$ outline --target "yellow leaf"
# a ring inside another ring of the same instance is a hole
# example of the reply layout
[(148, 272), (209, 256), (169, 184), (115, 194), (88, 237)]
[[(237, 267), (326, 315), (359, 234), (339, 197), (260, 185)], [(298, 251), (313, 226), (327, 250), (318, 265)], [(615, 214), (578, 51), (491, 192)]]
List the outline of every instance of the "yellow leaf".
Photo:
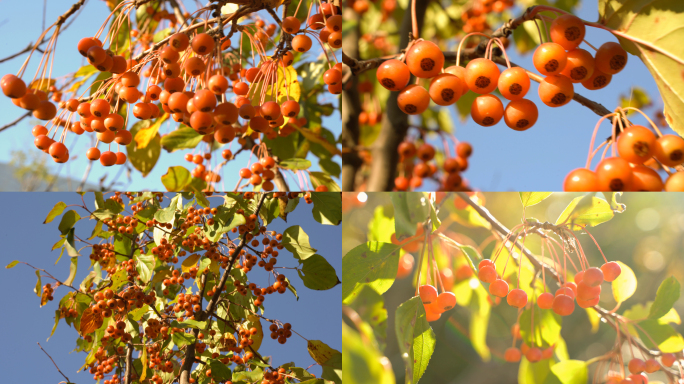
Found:
[(147, 348), (142, 347), (142, 351), (141, 361), (143, 369), (143, 370), (139, 380), (141, 381), (141, 382), (145, 380), (146, 376), (147, 366), (148, 366), (147, 361)]
[(632, 269), (624, 263), (617, 261), (621, 268), (621, 273), (612, 283), (612, 288), (615, 301), (619, 303), (623, 302), (629, 298), (635, 293), (637, 285), (637, 281), (634, 273)]
[(87, 335), (93, 332), (101, 327), (103, 323), (103, 318), (99, 315), (94, 314), (90, 307), (83, 312), (81, 319), (80, 326), (80, 334), (83, 336)]
[(41, 80), (39, 79), (32, 82), (31, 82), (28, 88), (44, 91), (42, 92), (48, 92), (48, 89), (56, 83), (56, 79), (45, 79)]
[(182, 268), (183, 273), (190, 272), (190, 269), (196, 265), (201, 256), (199, 255), (190, 255), (183, 261), (181, 266)]
[(136, 134), (134, 139), (137, 145), (138, 149), (144, 148), (155, 138), (162, 123), (169, 117), (166, 113), (160, 117), (148, 128), (139, 130)]
[(591, 328), (592, 333), (596, 333), (598, 331), (600, 318), (597, 312), (592, 308), (586, 308), (586, 313), (587, 311), (588, 318), (592, 326), (592, 330)]
[(247, 321), (243, 324), (243, 328), (250, 329), (254, 326), (257, 330), (257, 334), (250, 336), (254, 343), (250, 346), (254, 351), (258, 351), (262, 343), (264, 334), (263, 335), (263, 330), (262, 325), (258, 316), (253, 315), (249, 315)]
[(307, 348), (312, 358), (319, 364), (323, 364), (329, 360), (332, 355), (340, 352), (331, 348), (326, 344), (319, 340), (309, 340), (307, 344)]

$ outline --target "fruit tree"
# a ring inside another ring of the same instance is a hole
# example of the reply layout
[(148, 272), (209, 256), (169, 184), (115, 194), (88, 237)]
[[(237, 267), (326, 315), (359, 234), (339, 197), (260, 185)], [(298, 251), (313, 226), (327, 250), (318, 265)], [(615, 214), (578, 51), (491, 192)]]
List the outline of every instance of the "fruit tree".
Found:
[[(684, 8), (679, 0), (661, 0), (644, 3), (602, 0), (581, 1), (489, 0), (464, 0), (442, 1), (350, 0), (344, 13), (346, 31), (343, 58), (349, 74), (343, 88), (343, 190), (348, 191), (428, 190), (463, 191), (489, 186), (471, 184), (466, 178), (475, 164), (479, 179), (497, 177), (504, 163), (516, 189), (584, 191), (684, 191), (684, 78), (684, 54), (677, 43), (683, 38)], [(540, 184), (539, 179), (526, 182), (516, 180), (530, 170), (529, 163), (545, 169), (537, 175), (558, 181), (553, 185)], [(584, 143), (590, 144), (586, 162), (576, 158), (574, 165), (562, 162), (585, 149)], [(608, 90), (627, 88), (620, 100)], [(585, 20), (576, 15), (581, 9), (597, 21)], [(595, 127), (593, 137), (581, 126)], [(457, 133), (455, 121), (460, 116), (462, 124)], [(577, 136), (582, 138), (582, 150), (578, 150)]]
[[(145, 192), (139, 193), (82, 195), (79, 203), (68, 206), (61, 201), (48, 213), (45, 223), (59, 220), (60, 238), (52, 249), (61, 249), (58, 262), (66, 252), (70, 261), (70, 273), (66, 279), (59, 278), (49, 271), (19, 260), (11, 262), (6, 269), (23, 264), (34, 269), (38, 280), (35, 291), (42, 306), (56, 307), (51, 337), (62, 322), (77, 331), (76, 352), (83, 352), (84, 362), (80, 370), (88, 371), (94, 380), (105, 384), (220, 383), (307, 383), (311, 384), (340, 383), (341, 354), (321, 340), (306, 340), (307, 330), (289, 322), (287, 311), (267, 312), (268, 302), (276, 303), (279, 295), (292, 294), (299, 299), (296, 286), (318, 291), (331, 289), (340, 283), (335, 270), (313, 247), (303, 227), (293, 224), (278, 233), (272, 229), (274, 221), (286, 220), (302, 204), (313, 204), (313, 218), (322, 225), (340, 225), (340, 193), (319, 193), (302, 197), (298, 192), (257, 193), (249, 192), (218, 195), (199, 193), (166, 194)], [(322, 379), (288, 361), (275, 361), (262, 346), (263, 339), (269, 337), (287, 349), (290, 337), (303, 338), (307, 343), (309, 354), (322, 369)], [(79, 269), (90, 271), (79, 285), (75, 279)], [(87, 219), (94, 221), (91, 235), (82, 232)], [(299, 278), (291, 282), (289, 270), (295, 271)], [(69, 383), (68, 372), (59, 371)], [(95, 202), (86, 203), (86, 195)]]
[[(173, 191), (255, 190), (274, 191), (307, 190), (336, 191), (340, 168), (336, 143), (338, 95), (341, 91), (341, 63), (337, 63), (341, 45), (341, 11), (338, 5), (327, 1), (210, 1), (206, 5), (180, 0), (110, 0), (93, 5), (103, 9), (100, 29), (79, 31), (80, 40), (68, 41), (59, 38), (79, 16), (87, 1), (79, 0), (72, 5), (64, 4), (64, 11), (27, 49), (5, 58), (2, 62), (24, 55), (27, 59), (2, 76), (0, 85), (8, 103), (7, 111), (21, 109), (27, 111), (15, 119), (6, 116), (7, 123), (0, 130), (8, 129), (30, 117), (33, 145), (59, 164), (79, 160), (84, 169), (83, 184), (94, 167), (98, 175), (107, 175), (105, 167), (113, 167), (111, 178), (123, 167), (146, 177), (159, 162), (161, 152), (177, 152), (155, 189)], [(81, 66), (67, 68), (60, 65), (60, 57), (80, 58)]]
[[(354, 227), (343, 234), (343, 352), (345, 379), (351, 383), (438, 382), (527, 383), (594, 383), (627, 384), (655, 382), (683, 383), (681, 317), (680, 282), (684, 273), (680, 246), (683, 227), (667, 228), (656, 223), (680, 220), (684, 211), (670, 207), (683, 201), (681, 196), (661, 194), (662, 201), (643, 194), (621, 194), (558, 196), (547, 193), (436, 193), (399, 192), (369, 195), (362, 214), (349, 213), (344, 224)], [(502, 221), (511, 222), (510, 230)]]

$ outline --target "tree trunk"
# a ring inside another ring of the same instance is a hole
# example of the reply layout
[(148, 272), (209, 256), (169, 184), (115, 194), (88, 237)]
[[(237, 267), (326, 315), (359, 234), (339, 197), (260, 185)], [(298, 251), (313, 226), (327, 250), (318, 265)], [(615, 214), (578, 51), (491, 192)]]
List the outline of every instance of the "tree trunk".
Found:
[[(360, 96), (358, 90), (358, 78), (352, 75), (349, 80), (344, 86), (341, 99), (342, 123), (342, 134), (341, 136), (343, 148), (348, 149), (342, 153), (342, 170), (341, 174), (343, 191), (353, 191), (355, 188), (356, 175), (363, 162), (355, 148), (359, 141), (360, 133), (360, 129), (358, 120), (361, 108)], [(359, 54), (358, 42), (360, 37), (359, 15), (347, 6), (343, 11), (343, 15), (345, 22), (351, 22), (356, 23), (356, 27), (347, 32), (343, 37), (343, 50), (345, 54), (351, 57), (358, 58)]]

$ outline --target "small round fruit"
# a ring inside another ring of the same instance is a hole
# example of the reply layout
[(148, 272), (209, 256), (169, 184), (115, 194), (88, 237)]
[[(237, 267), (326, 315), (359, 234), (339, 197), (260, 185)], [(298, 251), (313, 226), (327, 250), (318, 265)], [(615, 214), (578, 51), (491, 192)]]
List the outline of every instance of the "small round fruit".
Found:
[(664, 189), (667, 192), (684, 192), (684, 172), (675, 172), (669, 176), (665, 184)]
[(666, 166), (673, 167), (684, 163), (684, 139), (676, 135), (668, 134), (657, 139), (653, 152), (656, 159)]
[(421, 285), (419, 288), (419, 294), (422, 301), (424, 305), (428, 305), (436, 301), (438, 297), (437, 291), (435, 287), (431, 285)]
[(567, 316), (571, 314), (574, 310), (574, 303), (573, 299), (569, 296), (565, 295), (559, 295), (554, 298), (553, 302), (552, 307), (555, 313), (561, 316)]
[(549, 29), (551, 40), (560, 45), (566, 50), (570, 50), (574, 49), (580, 45), (584, 38), (586, 30), (583, 21), (576, 16), (570, 14), (566, 14), (558, 17), (553, 21)]
[(589, 192), (598, 191), (598, 180), (595, 172), (585, 168), (579, 168), (570, 172), (566, 177), (564, 181), (564, 186), (563, 190), (566, 192)]
[(499, 98), (490, 94), (486, 94), (477, 97), (473, 102), (471, 106), (471, 116), (476, 123), (482, 126), (491, 126), (497, 124), (501, 119), (503, 117), (504, 111), (503, 105)]
[(498, 66), (492, 60), (481, 58), (476, 58), (478, 59), (471, 60), (466, 67), (465, 83), (470, 90), (479, 94), (487, 94), (493, 91), (497, 87), (500, 74)]
[(586, 270), (583, 276), (582, 283), (586, 284), (591, 287), (599, 286), (603, 283), (604, 279), (604, 275), (600, 268), (592, 267)]
[(381, 64), (376, 73), (377, 80), (382, 86), (391, 91), (399, 91), (405, 88), (410, 80), (411, 75), (407, 65), (400, 61), (395, 59), (391, 59)]
[(458, 66), (450, 66), (445, 69), (444, 72), (452, 74), (458, 77), (462, 80), (462, 93), (463, 94), (459, 95), (459, 98), (465, 94), (469, 91), (469, 89), (465, 81), (466, 75), (466, 70), (464, 67)]
[(504, 356), (505, 361), (513, 363), (521, 361), (520, 360), (522, 355), (520, 349), (513, 347), (506, 349)]
[(541, 101), (549, 107), (559, 107), (568, 104), (572, 99), (574, 95), (574, 87), (571, 81), (566, 77), (561, 75), (559, 76), (551, 75), (553, 76), (547, 76), (539, 85), (538, 91)]
[(532, 127), (536, 122), (538, 118), (538, 109), (535, 103), (527, 99), (521, 99), (515, 100), (509, 102), (504, 111), (504, 120), (507, 126), (516, 131), (524, 131)]
[(646, 369), (646, 365), (644, 361), (638, 358), (633, 358), (633, 359), (629, 361), (628, 366), (629, 371), (633, 374), (638, 374), (645, 371)]
[(420, 86), (415, 84), (412, 84), (400, 91), (397, 99), (398, 107), (405, 113), (412, 115), (422, 114), (429, 106), (430, 97), (427, 90)]
[(606, 263), (602, 265), (600, 269), (601, 269), (604, 275), (604, 281), (611, 282), (615, 280), (621, 273), (621, 266), (616, 262), (612, 261)]
[(661, 361), (664, 366), (669, 368), (670, 367), (677, 361), (677, 357), (672, 353), (663, 353), (661, 357)]
[(456, 304), (456, 297), (454, 293), (450, 292), (442, 292), (437, 298), (437, 307), (441, 309), (442, 311), (446, 311), (452, 309)]
[(463, 83), (461, 79), (454, 75), (445, 73), (436, 76), (431, 80), (429, 88), (429, 94), (432, 100), (437, 104), (441, 106), (446, 106), (454, 104), (459, 99), (462, 92)]
[(534, 347), (529, 349), (525, 355), (528, 361), (532, 363), (535, 363), (541, 360), (542, 356), (542, 353), (540, 349), (536, 347)]
[(511, 306), (517, 308), (523, 308), (527, 304), (528, 298), (527, 293), (521, 289), (517, 288), (510, 291), (507, 298), (507, 303)]
[(533, 63), (536, 69), (542, 74), (546, 76), (561, 74), (567, 63), (567, 55), (564, 48), (559, 44), (552, 42), (548, 42), (540, 45), (535, 51), (533, 55)]
[(436, 44), (430, 41), (424, 40), (413, 45), (407, 53), (406, 56), (406, 63), (411, 73), (417, 77), (422, 78), (430, 78), (435, 76), (441, 72), (445, 61), (443, 53)]
[(598, 191), (627, 191), (631, 189), (633, 174), (628, 161), (620, 157), (611, 157), (603, 160), (598, 164), (596, 172)]
[(596, 67), (603, 72), (612, 75), (619, 73), (626, 66), (628, 58), (627, 53), (618, 42), (605, 42), (598, 50), (595, 57)]
[(665, 185), (660, 175), (653, 169), (640, 164), (629, 164), (632, 168), (633, 178), (632, 191), (662, 191)]
[(632, 125), (624, 130), (617, 139), (617, 147), (619, 156), (631, 163), (641, 164), (650, 159), (653, 155), (653, 151), (656, 146), (656, 135), (649, 129), (640, 125)]
[(497, 278), (497, 274), (496, 271), (493, 266), (482, 266), (481, 268), (480, 266), (478, 273), (478, 277), (481, 281), (486, 283), (490, 283), (494, 282)]
[(508, 295), (509, 289), (508, 283), (504, 280), (500, 279), (497, 279), (489, 285), (489, 292), (493, 295), (499, 297), (505, 297)]
[(567, 64), (561, 74), (569, 78), (574, 83), (580, 83), (591, 78), (595, 70), (595, 61), (592, 55), (588, 51), (578, 48), (567, 52)]
[(513, 67), (503, 71), (500, 75), (498, 81), (498, 88), (503, 97), (511, 101), (523, 99), (529, 90), (530, 86), (530, 78), (524, 69), (520, 67)]
[(553, 306), (553, 301), (555, 297), (552, 293), (548, 292), (547, 292), (540, 294), (538, 298), (537, 299), (537, 303), (540, 309), (551, 309)]
[(592, 74), (589, 78), (585, 80), (581, 83), (586, 89), (591, 90), (596, 90), (604, 88), (611, 82), (612, 75), (603, 72), (596, 66)]

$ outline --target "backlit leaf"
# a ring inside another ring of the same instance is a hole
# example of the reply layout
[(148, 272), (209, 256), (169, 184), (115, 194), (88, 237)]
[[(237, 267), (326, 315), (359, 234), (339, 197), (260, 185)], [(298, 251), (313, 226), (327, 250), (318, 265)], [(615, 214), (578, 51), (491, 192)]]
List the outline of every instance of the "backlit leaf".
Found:
[(342, 282), (342, 295), (343, 303), (347, 304), (353, 300), (356, 295), (360, 292), (364, 285), (368, 285), (381, 294), (385, 292), (391, 287), (395, 280), (398, 268), (400, 249), (398, 245), (373, 241), (359, 245), (348, 252), (342, 259), (342, 269), (343, 273)]
[(168, 168), (167, 173), (162, 176), (161, 179), (162, 183), (167, 190), (168, 191), (173, 192), (182, 191), (190, 182), (192, 178), (191, 174), (185, 167), (181, 166), (173, 166)]
[(103, 318), (99, 315), (94, 314), (90, 306), (83, 313), (81, 319), (80, 327), (79, 331), (82, 336), (88, 335), (101, 327), (103, 323)]
[(196, 266), (201, 256), (201, 255), (196, 254), (188, 256), (185, 260), (184, 259), (181, 265), (183, 273), (189, 272), (191, 268)]
[(635, 293), (637, 285), (637, 279), (632, 269), (628, 266), (620, 261), (615, 261), (621, 266), (621, 274), (611, 283), (613, 294), (615, 301), (619, 303), (623, 302), (629, 298)]
[(340, 352), (330, 347), (322, 341), (318, 340), (308, 340), (307, 345), (308, 352), (311, 356), (317, 363), (322, 364), (329, 360), (333, 355)]
[(309, 241), (309, 237), (300, 226), (296, 225), (286, 229), (283, 233), (282, 245), (288, 250), (297, 258), (303, 260), (315, 254), (317, 250), (311, 247)]
[(666, 315), (672, 308), (675, 302), (679, 299), (681, 287), (679, 283), (675, 278), (671, 276), (662, 282), (657, 291), (656, 297), (650, 309), (648, 319), (657, 319)]
[(538, 204), (550, 196), (553, 192), (519, 192), (521, 202), (524, 207), (532, 206)]
[(406, 376), (413, 379), (406, 382), (410, 383), (418, 383), (426, 369), (435, 347), (436, 341), (435, 335), (432, 329), (427, 322), (424, 306), (419, 297), (413, 297), (402, 304), (397, 308), (395, 318), (395, 328), (397, 340), (406, 366)]
[(581, 197), (574, 198), (561, 214), (555, 224), (557, 225), (568, 224), (574, 224), (568, 226), (573, 230), (581, 230), (580, 225), (592, 227), (613, 219), (614, 213), (609, 203), (604, 200), (594, 196), (588, 195)]

